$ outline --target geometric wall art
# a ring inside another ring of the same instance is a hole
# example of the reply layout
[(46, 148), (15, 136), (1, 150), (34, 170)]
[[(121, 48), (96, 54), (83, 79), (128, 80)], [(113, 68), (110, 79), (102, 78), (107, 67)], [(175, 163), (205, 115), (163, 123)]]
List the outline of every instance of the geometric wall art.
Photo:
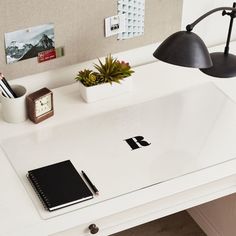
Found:
[(118, 39), (126, 39), (136, 37), (141, 35), (144, 34), (144, 27), (145, 7), (145, 0), (118, 0), (118, 14), (125, 14), (125, 31), (121, 33), (118, 34)]

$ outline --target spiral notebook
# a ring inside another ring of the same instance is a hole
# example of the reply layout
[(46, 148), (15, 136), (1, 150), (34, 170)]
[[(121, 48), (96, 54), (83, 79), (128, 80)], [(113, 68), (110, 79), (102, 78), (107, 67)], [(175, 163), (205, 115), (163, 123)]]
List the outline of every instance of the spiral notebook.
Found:
[(28, 171), (28, 175), (27, 176), (32, 185), (34, 189), (38, 195), (44, 206), (47, 210), (52, 211), (74, 204), (93, 198), (93, 194), (92, 193), (82, 178), (73, 165), (69, 159), (65, 161), (43, 167)]

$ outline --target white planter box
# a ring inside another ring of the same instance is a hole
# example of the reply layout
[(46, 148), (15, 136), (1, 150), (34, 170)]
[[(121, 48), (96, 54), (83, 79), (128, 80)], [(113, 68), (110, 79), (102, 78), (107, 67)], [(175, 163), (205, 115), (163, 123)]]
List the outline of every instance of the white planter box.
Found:
[(113, 84), (107, 83), (89, 87), (85, 87), (80, 81), (78, 81), (79, 87), (79, 91), (82, 98), (88, 103), (97, 101), (103, 99), (116, 96), (125, 93), (130, 92), (132, 89), (132, 85), (133, 81), (132, 77), (128, 77), (119, 82), (121, 83), (111, 83)]

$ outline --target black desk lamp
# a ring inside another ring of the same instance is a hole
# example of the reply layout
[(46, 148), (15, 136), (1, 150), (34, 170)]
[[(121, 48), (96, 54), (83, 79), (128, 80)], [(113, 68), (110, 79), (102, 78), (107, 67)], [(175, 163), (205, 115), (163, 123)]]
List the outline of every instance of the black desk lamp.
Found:
[[(236, 3), (234, 3), (232, 8), (230, 7), (222, 7), (216, 8), (204, 14), (191, 24), (186, 26), (186, 31), (180, 31), (173, 34), (166, 39), (156, 50), (153, 54), (153, 56), (160, 60), (171, 64), (188, 67), (199, 68), (202, 72), (211, 76), (223, 78), (227, 78), (236, 76), (236, 56), (229, 53), (229, 46), (234, 17), (236, 17)], [(230, 15), (230, 22), (226, 44), (224, 52), (217, 52), (209, 54), (206, 46), (202, 39), (197, 35), (195, 33), (191, 32), (195, 26), (197, 24), (202, 20), (213, 13), (218, 11), (223, 11), (222, 15)], [(226, 12), (226, 10), (230, 10), (232, 12)]]

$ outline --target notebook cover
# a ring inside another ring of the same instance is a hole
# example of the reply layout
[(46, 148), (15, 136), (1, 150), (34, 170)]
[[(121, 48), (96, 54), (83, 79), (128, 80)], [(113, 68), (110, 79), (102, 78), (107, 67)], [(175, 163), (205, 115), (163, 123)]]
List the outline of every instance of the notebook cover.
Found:
[(50, 211), (51, 211), (74, 204), (83, 201), (93, 198), (93, 194), (92, 193), (83, 180), (69, 159), (65, 161), (61, 162), (47, 166), (32, 170), (28, 171), (28, 178), (39, 196), (45, 207)]

